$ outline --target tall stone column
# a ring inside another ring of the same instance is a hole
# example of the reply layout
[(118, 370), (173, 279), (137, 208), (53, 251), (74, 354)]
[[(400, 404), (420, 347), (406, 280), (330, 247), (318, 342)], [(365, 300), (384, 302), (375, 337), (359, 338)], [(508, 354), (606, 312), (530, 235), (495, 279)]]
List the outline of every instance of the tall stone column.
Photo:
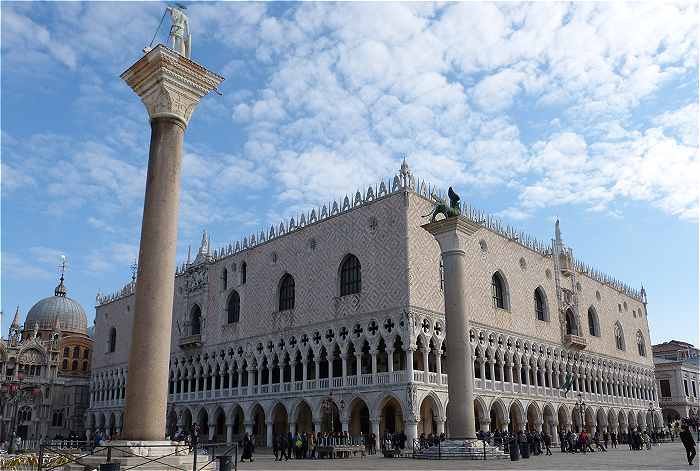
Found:
[(444, 288), (447, 352), (448, 390), (450, 409), (450, 435), (459, 438), (476, 438), (473, 393), (474, 384), (473, 375), (473, 362), (469, 340), (468, 315), (473, 311), (473, 307), (467, 304), (472, 301), (466, 296), (466, 259), (465, 246), (468, 239), (478, 230), (479, 226), (461, 217), (452, 217), (421, 226), (433, 235), (440, 246), (444, 270)]
[(127, 389), (123, 438), (128, 440), (157, 441), (163, 440), (165, 431), (175, 266), (180, 178), (184, 133), (192, 113), (201, 99), (220, 84), (223, 78), (160, 44), (150, 51), (120, 76), (142, 100), (148, 110), (151, 126), (151, 138), (140, 244), (134, 320), (128, 366), (129, 378)]

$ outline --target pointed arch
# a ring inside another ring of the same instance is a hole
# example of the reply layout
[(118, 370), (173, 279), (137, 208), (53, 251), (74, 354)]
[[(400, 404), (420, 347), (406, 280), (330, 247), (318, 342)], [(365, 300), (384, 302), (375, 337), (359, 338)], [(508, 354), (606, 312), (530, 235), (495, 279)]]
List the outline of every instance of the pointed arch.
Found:
[(507, 282), (503, 273), (499, 270), (494, 272), (491, 279), (492, 302), (495, 308), (506, 310), (510, 310), (509, 293)]
[(587, 315), (588, 317), (588, 328), (590, 336), (599, 337), (600, 335), (600, 330), (598, 316), (594, 306), (591, 305), (588, 309)]
[(190, 328), (190, 335), (201, 335), (201, 319), (202, 315), (200, 306), (198, 304), (194, 304), (191, 309), (190, 314), (190, 322), (189, 320)]
[(625, 345), (624, 332), (621, 323), (617, 320), (614, 327), (614, 335), (615, 343), (617, 350), (625, 351)]
[(533, 295), (534, 299), (534, 305), (535, 309), (536, 319), (542, 321), (549, 321), (549, 313), (547, 300), (545, 290), (539, 285), (535, 290)]
[(279, 292), (279, 311), (293, 310), (295, 306), (295, 282), (293, 276), (286, 272), (280, 280), (278, 292)]
[(579, 331), (578, 326), (576, 320), (576, 316), (571, 308), (566, 310), (566, 331), (567, 335), (579, 335)]
[(361, 284), (362, 280), (361, 273), (361, 265), (359, 259), (354, 254), (348, 253), (343, 259), (339, 268), (339, 287), (340, 297), (361, 292)]
[(233, 290), (230, 294), (227, 303), (227, 323), (230, 324), (239, 322), (240, 318), (240, 296), (237, 291)]

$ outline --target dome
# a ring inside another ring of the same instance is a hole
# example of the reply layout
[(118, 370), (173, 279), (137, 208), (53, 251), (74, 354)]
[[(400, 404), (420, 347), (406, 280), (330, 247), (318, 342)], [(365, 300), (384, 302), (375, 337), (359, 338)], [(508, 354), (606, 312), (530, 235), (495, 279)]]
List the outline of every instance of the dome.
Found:
[(60, 323), (60, 328), (62, 332), (67, 332), (78, 333), (87, 335), (87, 317), (85, 311), (79, 303), (67, 297), (66, 296), (66, 290), (63, 284), (63, 276), (55, 291), (55, 295), (38, 301), (29, 311), (25, 323), (25, 329), (32, 329), (37, 322), (40, 330), (52, 330), (56, 324), (57, 318)]

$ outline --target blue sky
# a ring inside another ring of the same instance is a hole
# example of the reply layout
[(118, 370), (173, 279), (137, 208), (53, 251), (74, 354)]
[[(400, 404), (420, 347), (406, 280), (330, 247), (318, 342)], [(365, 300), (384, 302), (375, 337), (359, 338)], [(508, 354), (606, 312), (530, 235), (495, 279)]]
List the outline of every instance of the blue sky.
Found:
[[(216, 248), (395, 173), (405, 152), (413, 173), (442, 187), (455, 186), (463, 198), (545, 241), (552, 236), (554, 218), (561, 218), (564, 237), (578, 258), (648, 293), (651, 332), (654, 342), (675, 338), (698, 343), (698, 2), (650, 3), (471, 3), (451, 4), (211, 3), (189, 4), (194, 59), (226, 77), (221, 96), (209, 96), (197, 108), (186, 134), (178, 257), (182, 262), (191, 243), (195, 250), (206, 227)], [(2, 3), (2, 144), (2, 282), (3, 334), (18, 304), (23, 315), (38, 299), (53, 294), (61, 254), (68, 256), (68, 294), (82, 303), (92, 321), (96, 292), (110, 293), (126, 283), (138, 248), (149, 133), (146, 109), (119, 78), (150, 41), (164, 9), (163, 3)]]

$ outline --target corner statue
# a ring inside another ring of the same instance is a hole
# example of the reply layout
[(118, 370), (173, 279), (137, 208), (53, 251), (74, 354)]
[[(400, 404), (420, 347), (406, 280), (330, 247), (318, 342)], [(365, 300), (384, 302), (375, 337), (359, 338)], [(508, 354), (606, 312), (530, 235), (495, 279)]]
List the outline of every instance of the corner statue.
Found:
[(166, 11), (170, 12), (171, 22), (171, 27), (169, 37), (172, 41), (172, 49), (185, 57), (190, 58), (191, 56), (191, 34), (189, 30), (189, 26), (188, 19), (184, 12), (179, 7), (167, 7)]
[(449, 187), (448, 192), (448, 196), (450, 201), (449, 207), (443, 198), (437, 197), (434, 198), (435, 202), (434, 208), (431, 214), (427, 214), (423, 217), (431, 216), (430, 222), (435, 222), (437, 214), (443, 214), (445, 218), (447, 218), (459, 216), (460, 212), (460, 196), (453, 191), (452, 187)]

